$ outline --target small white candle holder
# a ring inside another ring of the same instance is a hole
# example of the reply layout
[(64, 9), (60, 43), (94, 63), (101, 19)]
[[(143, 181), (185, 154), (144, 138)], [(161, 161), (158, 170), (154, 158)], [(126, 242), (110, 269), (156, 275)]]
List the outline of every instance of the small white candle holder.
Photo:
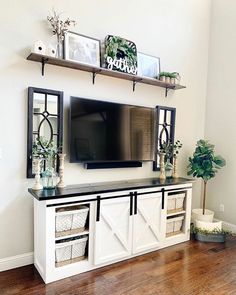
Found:
[(66, 156), (66, 154), (60, 153), (62, 154), (58, 154), (59, 158), (59, 183), (57, 185), (58, 188), (64, 188), (66, 186), (64, 182), (64, 160)]
[(165, 157), (165, 153), (160, 153), (160, 173), (159, 178), (160, 180), (164, 180), (166, 179), (165, 168), (165, 163), (164, 161)]
[(40, 180), (40, 165), (42, 160), (38, 158), (34, 158), (36, 159), (33, 159), (33, 164), (35, 168), (35, 182), (33, 187), (31, 188), (34, 190), (41, 190), (43, 188), (41, 183)]
[(172, 178), (176, 178), (175, 179), (179, 177), (177, 171), (177, 157), (175, 154), (173, 157), (173, 165)]

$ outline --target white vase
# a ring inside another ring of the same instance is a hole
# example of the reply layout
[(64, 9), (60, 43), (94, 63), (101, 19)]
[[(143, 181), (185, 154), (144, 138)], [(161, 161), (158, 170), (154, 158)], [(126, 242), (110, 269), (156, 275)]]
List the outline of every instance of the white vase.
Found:
[(174, 78), (170, 78), (170, 83), (172, 84), (176, 84), (176, 79)]
[(214, 222), (208, 222), (196, 220), (195, 223), (196, 227), (202, 229), (202, 230), (206, 230), (210, 231), (217, 230), (221, 231), (222, 229), (222, 221)]
[(192, 221), (195, 225), (196, 224), (196, 220), (200, 221), (211, 222), (213, 221), (214, 216), (214, 212), (210, 210), (206, 209), (205, 210), (205, 214), (203, 214), (203, 209), (197, 208), (198, 209), (193, 209), (192, 212)]
[(165, 83), (168, 83), (169, 85), (170, 81), (170, 77), (165, 77)]
[(57, 51), (57, 50), (53, 45), (49, 44), (47, 48), (47, 52), (46, 50), (47, 55), (52, 57), (56, 57)]
[(45, 55), (46, 53), (46, 45), (40, 40), (39, 40), (34, 43), (32, 51), (35, 53)]

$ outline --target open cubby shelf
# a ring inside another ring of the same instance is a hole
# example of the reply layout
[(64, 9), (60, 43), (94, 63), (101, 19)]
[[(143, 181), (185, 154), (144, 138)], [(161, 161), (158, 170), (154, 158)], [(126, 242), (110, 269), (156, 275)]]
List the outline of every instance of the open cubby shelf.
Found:
[(55, 237), (55, 240), (58, 241), (64, 239), (76, 237), (78, 236), (78, 237), (82, 235), (87, 235), (89, 234), (89, 230), (88, 229), (84, 229), (86, 230), (80, 232), (80, 233), (75, 234), (71, 234), (58, 237)]
[(42, 64), (42, 75), (44, 75), (44, 69), (46, 64), (69, 68), (78, 70), (92, 73), (93, 84), (95, 83), (95, 79), (97, 74), (130, 81), (133, 83), (133, 91), (135, 91), (135, 87), (137, 83), (141, 83), (155, 86), (165, 88), (165, 96), (167, 96), (168, 90), (176, 90), (185, 88), (187, 87), (177, 84), (172, 84), (163, 82), (157, 79), (145, 77), (138, 76), (116, 71), (109, 70), (105, 68), (88, 65), (76, 62), (69, 61), (67, 60), (34, 53), (31, 53), (27, 58), (27, 60), (38, 62)]

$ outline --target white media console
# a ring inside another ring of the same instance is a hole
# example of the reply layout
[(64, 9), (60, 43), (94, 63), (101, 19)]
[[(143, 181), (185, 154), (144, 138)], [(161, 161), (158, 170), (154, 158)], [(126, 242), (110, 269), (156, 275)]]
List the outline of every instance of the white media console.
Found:
[(128, 181), (69, 186), (64, 189), (34, 191), (29, 189), (30, 193), (35, 197), (34, 202), (34, 263), (45, 283), (51, 282), (98, 268), (179, 243), (189, 240), (190, 236), (190, 223), (192, 188), (192, 180), (181, 178), (175, 180), (171, 179), (162, 182), (157, 178)]

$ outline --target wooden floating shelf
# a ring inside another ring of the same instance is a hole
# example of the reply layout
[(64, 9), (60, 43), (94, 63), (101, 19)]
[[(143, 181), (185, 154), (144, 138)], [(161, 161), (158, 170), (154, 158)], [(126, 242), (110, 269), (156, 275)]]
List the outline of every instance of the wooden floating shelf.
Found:
[(80, 232), (76, 234), (65, 235), (63, 236), (55, 237), (55, 241), (63, 240), (64, 239), (76, 237), (83, 235), (87, 235), (89, 234), (89, 230), (85, 230), (82, 232)]
[(93, 85), (95, 82), (95, 78), (97, 74), (121, 79), (131, 81), (133, 82), (133, 91), (135, 91), (135, 86), (137, 83), (141, 83), (155, 86), (165, 88), (166, 92), (166, 97), (168, 90), (176, 90), (185, 88), (187, 87), (178, 84), (174, 84), (166, 83), (156, 79), (152, 78), (143, 77), (135, 75), (128, 74), (121, 72), (109, 70), (105, 68), (88, 65), (57, 58), (39, 54), (31, 53), (26, 59), (29, 60), (42, 63), (42, 75), (44, 75), (44, 70), (45, 64), (48, 64), (63, 67), (89, 72), (93, 74)]

